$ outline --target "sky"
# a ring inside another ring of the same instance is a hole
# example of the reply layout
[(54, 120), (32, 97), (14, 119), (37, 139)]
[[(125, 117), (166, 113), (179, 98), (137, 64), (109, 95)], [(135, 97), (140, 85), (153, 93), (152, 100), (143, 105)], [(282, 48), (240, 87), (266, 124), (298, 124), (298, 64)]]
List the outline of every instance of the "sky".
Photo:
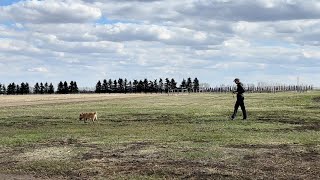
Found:
[(151, 80), (162, 78), (174, 78), (181, 83), (183, 78), (198, 78), (201, 82), (216, 86), (223, 84), (231, 84), (234, 78), (239, 78), (245, 83), (256, 84), (260, 82), (288, 84), (297, 84), (297, 78), (300, 84), (311, 84), (320, 88), (320, 0), (139, 0), (0, 0), (0, 83), (41, 82), (77, 81), (79, 87), (93, 87), (98, 80), (125, 78), (129, 80), (147, 78)]

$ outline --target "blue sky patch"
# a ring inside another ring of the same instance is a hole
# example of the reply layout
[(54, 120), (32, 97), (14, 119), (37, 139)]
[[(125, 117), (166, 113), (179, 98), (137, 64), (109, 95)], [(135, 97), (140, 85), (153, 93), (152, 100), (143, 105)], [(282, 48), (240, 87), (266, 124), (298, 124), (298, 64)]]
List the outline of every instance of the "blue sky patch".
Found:
[(0, 0), (0, 6), (7, 6), (15, 3), (20, 1), (22, 0)]

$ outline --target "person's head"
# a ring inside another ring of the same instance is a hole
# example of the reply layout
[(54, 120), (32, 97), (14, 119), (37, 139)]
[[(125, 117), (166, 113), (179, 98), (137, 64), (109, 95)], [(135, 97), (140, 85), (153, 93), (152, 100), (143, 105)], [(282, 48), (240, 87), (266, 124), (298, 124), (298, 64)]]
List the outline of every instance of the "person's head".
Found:
[(234, 81), (237, 85), (238, 84), (240, 83), (240, 79), (239, 78), (235, 78)]

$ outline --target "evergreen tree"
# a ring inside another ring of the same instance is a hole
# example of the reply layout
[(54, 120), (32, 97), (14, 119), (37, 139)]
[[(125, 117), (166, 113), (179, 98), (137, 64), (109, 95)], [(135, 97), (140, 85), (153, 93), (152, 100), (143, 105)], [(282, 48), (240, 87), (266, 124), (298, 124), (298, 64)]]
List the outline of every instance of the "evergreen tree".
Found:
[(182, 88), (186, 88), (187, 86), (186, 80), (184, 78), (180, 86)]
[(144, 79), (143, 84), (143, 92), (146, 92), (144, 93), (148, 92), (149, 88), (149, 84), (147, 79)]
[(129, 81), (128, 88), (130, 93), (134, 92), (131, 90), (133, 90), (133, 86), (131, 81)]
[(7, 87), (7, 93), (8, 95), (12, 94), (12, 84), (10, 83)]
[(44, 86), (44, 93), (47, 94), (48, 94), (49, 90), (49, 87), (47, 81)]
[(153, 91), (154, 92), (158, 93), (159, 88), (158, 85), (157, 79), (155, 79), (153, 83), (154, 86)]
[(114, 92), (117, 92), (118, 91), (117, 80), (114, 80), (113, 85)]
[(124, 84), (124, 93), (127, 93), (127, 84), (128, 86), (127, 82), (128, 83), (126, 78), (125, 77)]
[(64, 92), (63, 88), (64, 89), (63, 83), (61, 80), (58, 85), (57, 93), (59, 94), (63, 94)]
[(44, 94), (45, 90), (45, 88), (42, 82), (40, 84), (40, 94)]
[(168, 94), (170, 87), (171, 89), (171, 84), (169, 79), (167, 77), (165, 80), (165, 86), (164, 84), (165, 88), (165, 92), (167, 92)]
[(108, 83), (106, 79), (104, 79), (103, 82), (101, 91), (103, 92), (101, 93), (106, 93), (108, 88)]
[(133, 90), (136, 94), (137, 91), (139, 82), (136, 80), (134, 80), (133, 83)]
[(22, 94), (21, 91), (21, 89), (19, 85), (17, 83), (16, 88), (16, 93), (14, 94)]
[(159, 89), (162, 94), (164, 87), (162, 78), (160, 78), (159, 81)]
[[(50, 83), (48, 90), (49, 95), (50, 94), (53, 94), (54, 92), (54, 87), (52, 83)], [(61, 81), (61, 83), (62, 83), (62, 82)]]
[(199, 81), (196, 77), (193, 82), (193, 88), (195, 92), (199, 92)]
[(123, 80), (122, 78), (119, 78), (118, 83), (119, 88), (117, 89), (119, 89), (118, 92), (122, 93), (124, 91), (124, 87)]
[(26, 86), (24, 82), (22, 82), (20, 86), (20, 94), (27, 94), (25, 93), (26, 89), (25, 91), (26, 87)]
[(75, 82), (71, 81), (69, 86), (68, 89), (69, 93), (74, 93), (74, 83)]
[(137, 88), (137, 92), (141, 93), (143, 89), (144, 85), (143, 81), (141, 79), (138, 83)]
[(63, 84), (63, 94), (68, 94), (69, 92), (68, 83), (65, 81)]
[(40, 92), (40, 87), (38, 82), (37, 82), (34, 87), (33, 92), (35, 94), (39, 94)]
[(111, 93), (112, 87), (112, 79), (109, 79), (108, 82), (108, 90), (106, 90), (110, 93)]
[(96, 88), (95, 93), (101, 93), (101, 87), (102, 89), (101, 85), (102, 87), (100, 80), (99, 80), (96, 85)]
[(170, 85), (171, 83), (171, 89), (176, 89), (177, 87), (176, 86), (177, 84), (173, 78), (172, 77), (171, 81)]
[(149, 81), (148, 88), (149, 93), (150, 92), (154, 92), (154, 85), (153, 81)]
[(12, 93), (10, 94), (14, 94), (13, 95), (17, 93), (16, 85), (13, 81), (12, 85), (11, 89), (12, 87)]
[(25, 89), (24, 93), (26, 94), (30, 94), (30, 90), (29, 83), (26, 82), (25, 85), (24, 91)]
[(190, 77), (187, 79), (186, 87), (188, 88), (188, 91), (189, 93), (192, 89), (192, 81)]
[(74, 82), (73, 86), (74, 84), (73, 89), (73, 93), (79, 93), (79, 89), (77, 85), (77, 82), (75, 80)]

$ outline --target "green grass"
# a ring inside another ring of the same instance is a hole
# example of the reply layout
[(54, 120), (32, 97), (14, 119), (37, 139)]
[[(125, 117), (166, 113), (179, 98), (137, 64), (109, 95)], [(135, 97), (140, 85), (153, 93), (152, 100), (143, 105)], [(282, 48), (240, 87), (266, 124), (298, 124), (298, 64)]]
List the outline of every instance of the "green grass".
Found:
[[(319, 91), (309, 93), (247, 94), (245, 100), (249, 118), (246, 122), (242, 120), (240, 108), (236, 122), (228, 119), (232, 112), (235, 99), (229, 94), (198, 94), (166, 96), (162, 95), (131, 97), (95, 102), (86, 102), (29, 106), (7, 107), (0, 109), (0, 145), (0, 164), (8, 164), (0, 168), (1, 173), (20, 173), (52, 178), (59, 177), (103, 179), (107, 177), (114, 179), (121, 179), (202, 178), (232, 179), (261, 178), (318, 178), (320, 170), (319, 160), (320, 146), (320, 103), (313, 99), (320, 96)], [(29, 152), (37, 152), (48, 147), (67, 147), (72, 149), (73, 154), (69, 160), (60, 160), (27, 158), (23, 155)], [(98, 111), (98, 120), (95, 124), (78, 121), (79, 112)]]

